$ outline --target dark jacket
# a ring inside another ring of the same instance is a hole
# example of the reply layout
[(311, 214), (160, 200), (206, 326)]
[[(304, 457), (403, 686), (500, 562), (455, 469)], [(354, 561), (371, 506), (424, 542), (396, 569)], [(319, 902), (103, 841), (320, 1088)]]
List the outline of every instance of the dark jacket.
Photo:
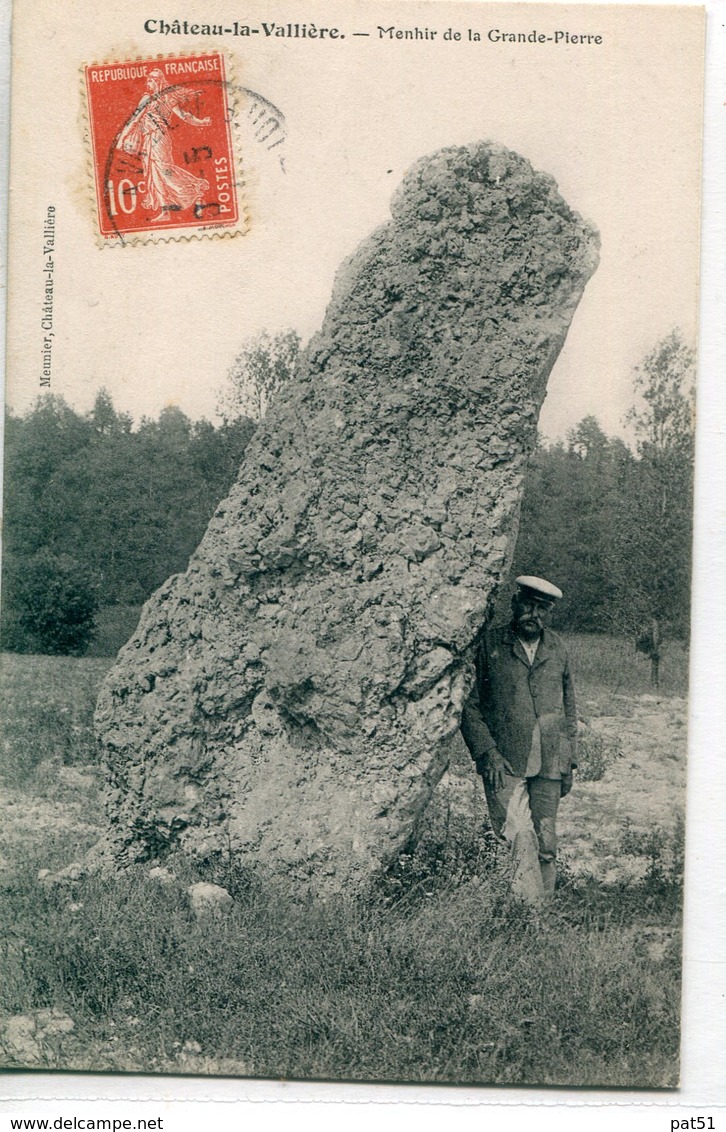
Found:
[(548, 629), (543, 630), (532, 666), (511, 625), (488, 630), (483, 636), (476, 657), (476, 679), (463, 713), (461, 728), (463, 736), (481, 774), (484, 769), (487, 755), (494, 747), (510, 763), (515, 774), (521, 776), (538, 774), (547, 778), (557, 778), (570, 771), (575, 762), (577, 723), (576, 703), (567, 650), (560, 636)]

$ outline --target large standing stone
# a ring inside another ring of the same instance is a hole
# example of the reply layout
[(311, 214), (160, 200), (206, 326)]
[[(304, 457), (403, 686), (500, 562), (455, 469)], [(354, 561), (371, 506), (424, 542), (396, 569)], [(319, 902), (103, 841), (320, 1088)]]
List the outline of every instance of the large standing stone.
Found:
[(297, 887), (323, 892), (356, 886), (401, 849), (447, 763), (447, 742), (458, 727), (473, 641), (513, 552), (523, 480), (547, 380), (597, 256), (597, 235), (559, 196), (554, 181), (502, 147), (480, 144), (444, 150), (415, 164), (392, 201), (392, 220), (375, 232), (341, 268), (321, 332), (310, 343), (297, 374), (258, 428), (230, 496), (220, 505), (185, 574), (173, 577), (146, 603), (136, 634), (120, 654), (100, 696), (96, 720), (108, 771), (109, 843), (120, 862), (160, 856), (177, 847), (203, 858), (229, 854), (288, 875)]

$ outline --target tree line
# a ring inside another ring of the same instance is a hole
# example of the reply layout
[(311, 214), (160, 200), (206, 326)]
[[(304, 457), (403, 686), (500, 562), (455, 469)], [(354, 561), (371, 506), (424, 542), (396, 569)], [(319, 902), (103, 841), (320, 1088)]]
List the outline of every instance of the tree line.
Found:
[[(46, 395), (24, 417), (6, 413), (2, 644), (7, 650), (81, 654), (92, 636), (100, 605), (140, 605), (170, 574), (184, 569), (218, 502), (228, 494), (259, 416), (294, 368), (300, 340), (291, 332), (272, 338), (264, 334), (245, 346), (236, 360), (220, 404), (222, 423), (192, 422), (177, 407), (164, 409), (157, 420), (143, 419), (137, 427), (101, 390), (90, 413), (78, 414), (59, 397)], [(553, 578), (566, 594), (556, 613), (556, 624), (567, 630), (635, 635), (653, 660), (656, 678), (660, 640), (666, 635), (687, 636), (689, 606), (694, 446), (693, 413), (693, 352), (675, 331), (655, 346), (634, 373), (635, 403), (629, 417), (634, 446), (605, 434), (595, 417), (587, 417), (560, 442), (538, 444), (531, 461), (523, 500), (513, 573), (537, 573)]]
[(562, 442), (536, 448), (524, 493), (514, 567), (516, 573), (541, 573), (556, 579), (566, 595), (555, 613), (554, 624), (568, 630), (613, 633), (634, 638), (638, 648), (651, 657), (653, 682), (657, 685), (661, 643), (667, 636), (688, 639), (693, 527), (693, 485), (695, 450), (694, 382), (696, 357), (676, 330), (657, 343), (633, 373), (635, 403), (627, 416), (635, 442), (633, 450), (620, 438), (607, 437), (594, 417), (586, 417)]
[(228, 493), (255, 425), (244, 416), (215, 426), (205, 420), (192, 422), (177, 408), (164, 409), (157, 420), (143, 419), (136, 430), (129, 415), (117, 412), (108, 394), (102, 390), (89, 414), (79, 415), (57, 396), (43, 396), (23, 418), (6, 413), (5, 434), (4, 540), (2, 588), (2, 644), (8, 650), (59, 653), (82, 651), (92, 637), (96, 611), (100, 605), (140, 605), (171, 574), (184, 569), (217, 504)]

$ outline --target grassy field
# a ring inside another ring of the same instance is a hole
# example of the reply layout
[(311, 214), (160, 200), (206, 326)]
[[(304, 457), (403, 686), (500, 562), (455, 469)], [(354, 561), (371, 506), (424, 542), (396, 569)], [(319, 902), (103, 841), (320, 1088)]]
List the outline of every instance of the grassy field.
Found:
[[(611, 694), (648, 695), (655, 694), (650, 679), (651, 660), (636, 651), (632, 643), (621, 639), (593, 634), (563, 634), (571, 653), (579, 696)], [(666, 641), (663, 647), (658, 696), (687, 696), (688, 680), (688, 651), (678, 641)]]
[[(233, 867), (205, 877), (176, 862), (177, 883), (160, 886), (141, 868), (110, 880), (91, 875), (48, 888), (37, 873), (76, 861), (98, 836), (102, 819), (91, 717), (96, 688), (110, 660), (6, 656), (2, 663), (5, 726), (2, 743), (3, 821), (0, 843), (0, 915), (5, 926), (0, 994), (0, 1056), (7, 1066), (330, 1079), (673, 1087), (678, 1075), (682, 826), (654, 827), (649, 811), (624, 811), (617, 775), (628, 775), (631, 760), (665, 758), (682, 767), (685, 657), (673, 647), (663, 666), (671, 694), (653, 696), (645, 659), (611, 641), (573, 640), (595, 769), (570, 798), (562, 837), (578, 855), (567, 859), (555, 903), (542, 914), (530, 911), (509, 898), (501, 862), (486, 828), (480, 788), (467, 762), (456, 759), (432, 805), (417, 847), (363, 897), (303, 903)], [(235, 899), (230, 915), (199, 922), (192, 914), (184, 888), (197, 878), (223, 883)], [(597, 865), (615, 845), (614, 856), (641, 863), (604, 881)], [(593, 817), (604, 797), (615, 811), (609, 827), (592, 836)], [(671, 738), (648, 749), (644, 737), (659, 719)], [(670, 810), (682, 808), (683, 797), (673, 797)]]

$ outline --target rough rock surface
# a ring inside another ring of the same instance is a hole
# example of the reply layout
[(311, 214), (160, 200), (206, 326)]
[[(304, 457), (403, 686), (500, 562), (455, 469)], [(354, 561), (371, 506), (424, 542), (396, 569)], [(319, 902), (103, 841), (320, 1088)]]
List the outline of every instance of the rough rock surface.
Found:
[(340, 270), (322, 329), (311, 341), (296, 376), (273, 405), (249, 446), (236, 484), (215, 515), (185, 574), (171, 578), (146, 604), (136, 634), (120, 654), (98, 701), (97, 720), (108, 772), (109, 847), (120, 862), (158, 858), (181, 848), (200, 858), (231, 855), (288, 876), (298, 890), (334, 891), (358, 885), (401, 849), (445, 768), (468, 684), (471, 650), (495, 587), (511, 563), (525, 469), (547, 380), (587, 280), (597, 264), (597, 234), (563, 202), (552, 179), (502, 147), (484, 143), (444, 150), (415, 164), (392, 201), (392, 220), (371, 235)]

